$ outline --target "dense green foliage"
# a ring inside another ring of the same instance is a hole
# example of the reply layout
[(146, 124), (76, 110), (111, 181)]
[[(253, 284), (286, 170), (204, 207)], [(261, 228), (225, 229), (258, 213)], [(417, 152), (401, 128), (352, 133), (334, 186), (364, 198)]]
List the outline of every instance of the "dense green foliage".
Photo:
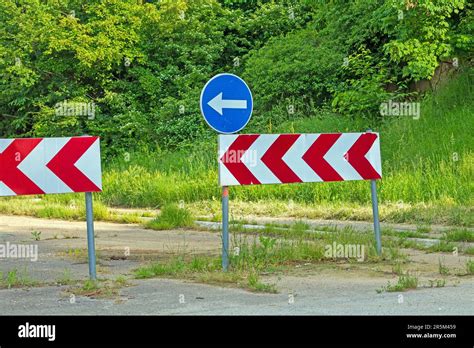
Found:
[[(280, 1), (182, 0), (143, 1), (131, 0), (92, 0), (87, 2), (75, 0), (3, 0), (0, 4), (0, 133), (3, 137), (20, 136), (53, 136), (91, 134), (101, 135), (104, 156), (182, 146), (207, 139), (212, 135), (200, 117), (198, 101), (200, 91), (206, 80), (217, 73), (225, 71), (242, 74), (253, 88), (255, 103), (255, 117), (249, 125), (248, 131), (266, 130), (279, 122), (310, 116), (329, 108), (348, 117), (364, 117), (376, 125), (380, 101), (407, 96), (410, 82), (431, 78), (440, 61), (457, 59), (462, 65), (473, 55), (473, 7), (464, 0), (387, 0), (333, 1), (284, 0)], [(63, 101), (93, 103), (96, 108), (94, 117), (57, 115), (56, 104)]]

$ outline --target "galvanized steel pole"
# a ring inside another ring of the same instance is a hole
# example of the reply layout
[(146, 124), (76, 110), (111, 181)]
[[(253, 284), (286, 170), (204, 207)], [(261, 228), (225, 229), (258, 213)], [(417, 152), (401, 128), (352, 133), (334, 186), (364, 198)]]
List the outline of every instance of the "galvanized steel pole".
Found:
[(228, 271), (229, 261), (229, 233), (228, 226), (229, 222), (228, 218), (229, 212), (229, 193), (228, 186), (223, 186), (222, 191), (222, 266), (224, 271)]
[[(371, 195), (372, 205), (374, 224), (374, 230), (376, 242), (376, 244), (377, 253), (380, 257), (381, 253), (381, 238), (380, 223), (379, 219), (378, 202), (377, 195), (376, 180), (371, 180)], [(370, 133), (373, 131), (369, 128), (366, 132)]]
[(96, 260), (95, 249), (94, 232), (93, 217), (93, 213), (92, 192), (86, 192), (85, 195), (86, 211), (87, 233), (88, 252), (89, 270), (90, 279), (96, 280)]
[(379, 219), (378, 202), (377, 197), (376, 180), (371, 180), (371, 190), (372, 204), (374, 223), (374, 229), (376, 241), (377, 251), (378, 255), (381, 255), (381, 238), (380, 223)]

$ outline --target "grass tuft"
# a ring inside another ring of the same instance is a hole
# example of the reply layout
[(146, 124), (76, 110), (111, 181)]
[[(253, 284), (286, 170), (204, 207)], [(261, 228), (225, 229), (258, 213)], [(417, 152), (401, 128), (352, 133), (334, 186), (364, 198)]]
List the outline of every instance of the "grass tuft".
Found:
[(26, 267), (21, 273), (16, 269), (9, 271), (4, 275), (4, 273), (0, 271), (0, 288), (7, 288), (26, 287), (33, 286), (37, 285), (37, 282), (31, 279), (27, 272)]
[(397, 292), (404, 291), (410, 289), (416, 289), (418, 286), (418, 278), (415, 276), (410, 275), (409, 272), (407, 272), (403, 274), (400, 274), (397, 283), (393, 284), (390, 282), (384, 287), (383, 287), (376, 292), (380, 293), (384, 291), (389, 292)]
[(474, 232), (471, 231), (467, 229), (457, 229), (449, 231), (445, 234), (445, 238), (447, 241), (460, 242), (474, 242)]
[(154, 219), (150, 221), (146, 224), (146, 227), (157, 230), (164, 230), (176, 228), (191, 227), (194, 225), (194, 219), (189, 210), (176, 206), (178, 205), (170, 204), (172, 205), (167, 205), (162, 209), (160, 214)]
[(473, 260), (469, 260), (466, 262), (466, 266), (467, 274), (472, 275), (474, 274), (474, 262)]

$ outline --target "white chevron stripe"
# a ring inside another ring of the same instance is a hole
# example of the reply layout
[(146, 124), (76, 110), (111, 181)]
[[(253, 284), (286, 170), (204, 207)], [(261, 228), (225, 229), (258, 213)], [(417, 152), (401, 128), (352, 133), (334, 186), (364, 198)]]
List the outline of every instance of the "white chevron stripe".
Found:
[[(14, 192), (1, 181), (0, 182), (0, 196), (14, 196), (17, 194)], [(13, 139), (0, 139), (0, 154), (15, 140)]]
[(1, 181), (0, 182), (0, 196), (16, 196), (16, 193), (13, 191)]
[(322, 180), (313, 170), (303, 159), (302, 157), (316, 140), (319, 136), (319, 134), (301, 134), (297, 140), (282, 158), (284, 162), (288, 165), (303, 182), (321, 182)]
[(73, 192), (70, 188), (51, 171), (46, 166), (51, 160), (64, 146), (71, 138), (44, 138), (19, 165), (18, 168), (21, 171), (46, 193), (64, 193)]
[(380, 138), (378, 133), (374, 133), (378, 135), (372, 146), (369, 150), (365, 156), (370, 163), (380, 176), (382, 176), (382, 169), (380, 151)]
[(240, 185), (240, 184), (227, 168), (227, 167), (220, 162), (219, 163), (219, 185), (222, 186), (231, 186)]
[(240, 135), (219, 135), (218, 140), (218, 145), (219, 153), (218, 155), (219, 159), (226, 153), (228, 149), (237, 138)]
[(278, 183), (282, 183), (270, 170), (263, 162), (261, 158), (267, 151), (270, 146), (275, 142), (279, 135), (277, 134), (271, 134), (267, 135), (258, 137), (242, 157), (241, 160), (258, 180), (261, 184)]
[(232, 143), (237, 139), (238, 135), (218, 135), (218, 165), (219, 183), (221, 186), (225, 186), (240, 185), (236, 178), (232, 175), (225, 165), (222, 163), (221, 159), (228, 150)]
[[(13, 191), (1, 181), (0, 182), (0, 196), (16, 196), (16, 193)], [(4, 152), (7, 147), (15, 140), (13, 139), (0, 139), (0, 154)]]
[(0, 139), (0, 153), (2, 153), (14, 140), (15, 139)]
[(76, 168), (78, 169), (95, 184), (98, 188), (102, 189), (101, 163), (100, 152), (100, 148), (99, 139), (97, 139), (89, 148), (78, 160), (75, 164)]
[(339, 138), (333, 145), (326, 154), (324, 158), (338, 173), (344, 180), (364, 180), (360, 175), (344, 157), (347, 152), (357, 140), (360, 137), (361, 133), (343, 133)]

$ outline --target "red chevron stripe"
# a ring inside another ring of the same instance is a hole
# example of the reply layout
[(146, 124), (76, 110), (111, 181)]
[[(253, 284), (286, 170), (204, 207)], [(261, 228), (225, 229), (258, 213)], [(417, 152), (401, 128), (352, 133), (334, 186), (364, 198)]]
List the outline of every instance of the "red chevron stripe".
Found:
[(260, 184), (259, 180), (255, 177), (245, 164), (241, 162), (241, 158), (250, 147), (256, 140), (260, 136), (257, 134), (253, 134), (251, 135), (239, 135), (220, 159), (222, 162), (241, 185)]
[(0, 182), (2, 182), (14, 192), (18, 195), (27, 194), (44, 194), (43, 190), (39, 187), (20, 170), (17, 168), (20, 164), (33, 150), (42, 140), (42, 138), (33, 138), (31, 139), (15, 139), (0, 155)]
[(75, 192), (95, 192), (102, 191), (96, 185), (75, 166), (75, 164), (98, 138), (99, 137), (78, 137), (74, 138), (71, 138), (57, 154), (51, 160), (46, 166), (60, 179)]
[(364, 180), (379, 179), (382, 178), (377, 171), (373, 167), (370, 163), (365, 156), (370, 149), (377, 138), (377, 134), (371, 133), (366, 133), (361, 135), (358, 139), (352, 146), (347, 153), (345, 157), (346, 157), (348, 161), (361, 176)]
[(261, 158), (262, 162), (269, 168), (282, 183), (288, 183), (303, 182), (291, 169), (283, 160), (282, 158), (301, 135), (297, 134), (283, 134), (278, 137), (272, 145), (268, 148), (266, 152)]
[(325, 155), (338, 139), (342, 134), (320, 134), (319, 136), (302, 157), (303, 159), (314, 171), (323, 181), (342, 181), (343, 179), (334, 169), (324, 158)]

